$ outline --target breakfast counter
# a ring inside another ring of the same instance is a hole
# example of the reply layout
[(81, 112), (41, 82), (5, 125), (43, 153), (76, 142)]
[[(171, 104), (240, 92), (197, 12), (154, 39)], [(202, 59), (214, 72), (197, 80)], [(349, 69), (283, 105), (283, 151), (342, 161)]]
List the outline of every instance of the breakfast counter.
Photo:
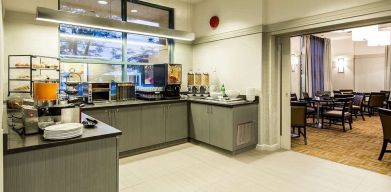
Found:
[[(23, 137), (20, 136), (11, 129), (8, 133), (4, 134), (4, 191), (21, 192), (66, 192), (70, 191), (79, 192), (118, 192), (118, 161), (119, 157), (118, 144), (118, 138), (121, 134), (120, 130), (99, 121), (96, 128), (88, 129), (83, 129), (83, 135), (72, 139), (53, 141), (44, 140), (41, 134), (32, 135)], [(82, 119), (89, 116), (82, 113)]]
[(224, 101), (208, 99), (196, 97), (189, 97), (187, 98), (178, 99), (170, 100), (156, 100), (152, 101), (142, 100), (135, 99), (135, 100), (124, 101), (116, 102), (118, 101), (105, 102), (101, 102), (90, 105), (87, 105), (82, 108), (88, 110), (88, 109), (109, 108), (115, 107), (132, 106), (153, 105), (166, 104), (181, 103), (185, 102), (192, 103), (201, 103), (208, 104), (225, 107), (234, 107), (244, 105), (258, 104), (258, 100), (251, 102), (247, 101), (243, 99), (242, 100), (232, 101)]
[[(42, 134), (37, 134), (26, 136), (21, 136), (17, 133), (11, 129), (8, 129), (5, 134), (6, 136), (4, 142), (4, 153), (5, 155), (23, 152), (42, 149), (72, 144), (91, 141), (96, 140), (114, 137), (121, 135), (121, 131), (110, 126), (102, 122), (98, 122), (95, 128), (89, 129), (84, 128), (83, 135), (75, 138), (63, 140), (50, 141), (43, 138)], [(81, 114), (82, 116), (82, 120), (90, 116), (85, 114)]]

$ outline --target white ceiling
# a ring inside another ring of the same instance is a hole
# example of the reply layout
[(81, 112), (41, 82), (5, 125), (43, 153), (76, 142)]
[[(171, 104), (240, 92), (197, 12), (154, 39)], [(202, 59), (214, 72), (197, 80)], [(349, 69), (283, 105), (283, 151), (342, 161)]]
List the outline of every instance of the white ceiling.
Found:
[[(336, 40), (345, 39), (351, 38), (351, 33), (352, 29), (344, 29), (346, 30), (342, 30), (336, 31), (328, 32), (316, 34), (314, 35), (316, 36), (324, 38), (328, 38), (332, 40)], [(391, 31), (391, 23), (387, 24), (383, 24), (379, 25), (379, 29), (385, 31)]]

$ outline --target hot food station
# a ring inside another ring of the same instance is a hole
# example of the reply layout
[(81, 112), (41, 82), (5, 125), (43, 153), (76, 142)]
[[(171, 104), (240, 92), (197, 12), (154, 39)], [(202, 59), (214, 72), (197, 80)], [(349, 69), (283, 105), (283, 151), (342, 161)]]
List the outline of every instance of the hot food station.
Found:
[[(5, 188), (9, 191), (30, 191), (24, 187), (30, 185), (18, 185), (18, 182), (40, 183), (36, 180), (53, 180), (47, 171), (67, 172), (74, 177), (73, 181), (85, 181), (77, 185), (86, 186), (89, 178), (78, 178), (87, 173), (80, 174), (80, 167), (89, 170), (95, 179), (101, 177), (105, 182), (97, 184), (95, 191), (109, 191), (118, 186), (118, 158), (189, 142), (206, 144), (229, 153), (235, 154), (255, 147), (258, 140), (258, 102), (253, 89), (246, 90), (246, 95), (240, 95), (238, 91), (226, 90), (224, 84), (218, 85), (211, 83), (209, 74), (200, 72), (187, 72), (187, 82), (182, 82), (182, 64), (131, 65), (122, 81), (106, 80), (100, 75), (93, 81), (90, 74), (83, 72), (84, 68), (73, 67), (62, 63), (58, 58), (30, 55), (9, 55), (7, 111), (3, 121), (6, 128), (4, 136)], [(46, 178), (33, 177), (25, 171), (31, 171)], [(17, 163), (23, 161), (29, 159), (23, 169)], [(65, 164), (74, 165), (76, 166), (57, 166)], [(43, 185), (41, 191), (47, 191)], [(106, 167), (112, 170), (107, 172)]]

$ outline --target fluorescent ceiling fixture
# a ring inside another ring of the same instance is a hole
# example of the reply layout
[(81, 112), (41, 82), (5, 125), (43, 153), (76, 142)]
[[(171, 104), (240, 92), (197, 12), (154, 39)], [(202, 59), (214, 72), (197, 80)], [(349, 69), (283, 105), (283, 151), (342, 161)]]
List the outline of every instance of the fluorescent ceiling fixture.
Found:
[(107, 5), (109, 3), (107, 1), (103, 0), (99, 0), (98, 3), (102, 5)]
[[(122, 44), (122, 39), (105, 38), (101, 38), (97, 37), (83, 35), (67, 34), (60, 33), (60, 37), (66, 39), (76, 39), (94, 41), (99, 42), (110, 43)], [(130, 45), (149, 46), (166, 46), (164, 45), (155, 43), (147, 42), (133, 41), (129, 41), (126, 43)]]
[(382, 46), (391, 45), (391, 32), (389, 31), (379, 31), (376, 33), (370, 35), (368, 39), (368, 46)]
[(137, 13), (139, 11), (135, 9), (131, 9), (132, 14), (133, 13)]
[(88, 16), (60, 11), (41, 7), (37, 7), (36, 20), (58, 23), (74, 25), (95, 28), (107, 30), (138, 34), (167, 38), (186, 41), (192, 41), (196, 38), (194, 33), (170, 29), (167, 29), (156, 27), (127, 22), (110, 19), (95, 17)]
[(352, 40), (355, 41), (363, 41), (368, 40), (369, 36), (378, 32), (378, 25), (373, 25), (375, 26), (371, 26), (356, 28), (352, 29)]

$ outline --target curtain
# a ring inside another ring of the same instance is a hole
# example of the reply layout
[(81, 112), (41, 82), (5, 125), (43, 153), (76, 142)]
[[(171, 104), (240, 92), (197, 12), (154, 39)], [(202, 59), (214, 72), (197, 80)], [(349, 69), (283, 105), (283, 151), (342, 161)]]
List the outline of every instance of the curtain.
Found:
[(310, 39), (310, 35), (306, 35), (301, 37), (302, 45), (302, 61), (303, 79), (302, 81), (303, 83), (301, 92), (307, 92), (311, 98), (312, 96), (312, 86), (311, 69), (311, 58)]
[(324, 90), (327, 91), (331, 91), (333, 90), (332, 83), (332, 67), (331, 48), (331, 40), (326, 38), (324, 40), (324, 51), (323, 56), (324, 56), (323, 60), (324, 68)]
[(391, 45), (387, 45), (385, 49), (385, 90), (390, 91), (391, 91)]
[(312, 89), (312, 95), (315, 96), (317, 91), (323, 92), (324, 90), (324, 43), (324, 39), (319, 37), (314, 36), (310, 36), (310, 40), (311, 58), (311, 69)]

